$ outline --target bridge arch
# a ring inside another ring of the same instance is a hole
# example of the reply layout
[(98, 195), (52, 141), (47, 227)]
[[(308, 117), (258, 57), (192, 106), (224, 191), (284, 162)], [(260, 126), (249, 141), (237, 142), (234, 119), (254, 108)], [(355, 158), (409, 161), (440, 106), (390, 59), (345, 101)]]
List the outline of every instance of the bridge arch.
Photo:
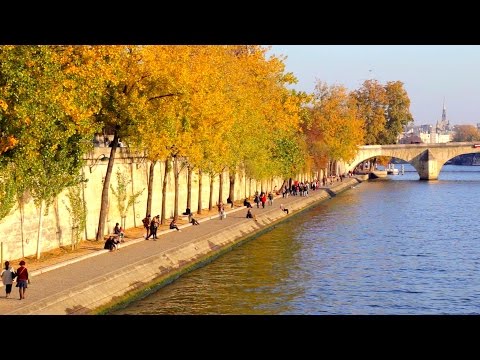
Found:
[(443, 165), (449, 160), (459, 155), (480, 152), (480, 143), (466, 142), (457, 142), (459, 143), (449, 142), (451, 143), (433, 144), (407, 144), (385, 145), (370, 145), (360, 146), (355, 159), (350, 163), (346, 164), (346, 171), (352, 170), (360, 163), (371, 158), (380, 156), (393, 157), (406, 161), (412, 165), (418, 172), (421, 180), (436, 180)]

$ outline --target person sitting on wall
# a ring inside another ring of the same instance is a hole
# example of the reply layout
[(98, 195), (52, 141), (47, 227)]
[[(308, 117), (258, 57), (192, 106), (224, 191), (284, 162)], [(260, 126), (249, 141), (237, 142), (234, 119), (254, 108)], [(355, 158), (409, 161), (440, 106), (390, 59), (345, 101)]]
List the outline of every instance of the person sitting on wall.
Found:
[(234, 204), (230, 197), (228, 197), (227, 200), (227, 204), (231, 204), (231, 208), (235, 207), (234, 206)]
[(186, 215), (190, 215), (191, 213), (191, 212), (190, 208), (186, 208), (186, 211), (181, 214)]
[(119, 226), (119, 223), (116, 223), (114, 230), (114, 234), (118, 236), (119, 240), (119, 242), (124, 242), (124, 233), (123, 228)]
[(247, 207), (248, 208), (252, 208), (252, 206), (250, 202), (249, 203), (248, 198), (245, 198), (243, 205)]
[(287, 213), (288, 216), (289, 213), (289, 209), (284, 207), (283, 203), (282, 205), (281, 203), (280, 208), (281, 210)]
[(253, 220), (253, 215), (250, 208), (249, 208), (246, 215), (246, 218), (252, 218)]

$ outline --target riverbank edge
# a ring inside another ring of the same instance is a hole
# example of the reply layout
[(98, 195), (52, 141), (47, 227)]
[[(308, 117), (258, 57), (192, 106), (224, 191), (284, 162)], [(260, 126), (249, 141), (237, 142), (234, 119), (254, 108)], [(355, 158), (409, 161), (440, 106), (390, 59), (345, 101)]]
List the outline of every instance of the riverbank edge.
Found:
[[(136, 281), (132, 282), (116, 295), (112, 296), (110, 300), (93, 308), (86, 314), (95, 315), (107, 315), (116, 310), (124, 308), (133, 302), (142, 299), (161, 288), (171, 283), (183, 275), (208, 264), (224, 254), (245, 243), (269, 231), (278, 224), (284, 221), (289, 220), (315, 206), (361, 183), (364, 179), (348, 178), (341, 182), (336, 184), (330, 189), (321, 189), (311, 193), (310, 197), (300, 198), (298, 202), (290, 204), (290, 214), (288, 215), (281, 211), (258, 216), (256, 222), (251, 222), (236, 224), (230, 229), (224, 229), (218, 233), (209, 234), (205, 238), (200, 238), (176, 248), (170, 249), (165, 252), (139, 264), (133, 268), (128, 269), (130, 274), (134, 273), (138, 275), (137, 278), (144, 278), (142, 282)], [(147, 269), (161, 269), (157, 274), (144, 274)], [(83, 312), (72, 311), (71, 314)], [(149, 280), (144, 279), (149, 276)]]

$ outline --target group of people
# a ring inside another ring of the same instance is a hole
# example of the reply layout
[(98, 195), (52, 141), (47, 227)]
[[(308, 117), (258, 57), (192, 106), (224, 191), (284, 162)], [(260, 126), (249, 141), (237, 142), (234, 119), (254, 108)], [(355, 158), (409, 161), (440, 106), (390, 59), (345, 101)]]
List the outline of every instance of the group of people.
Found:
[(114, 228), (113, 233), (113, 234), (108, 237), (104, 245), (104, 249), (106, 249), (110, 251), (119, 250), (119, 244), (123, 242), (124, 242), (124, 231), (123, 227), (120, 226), (117, 222)]
[[(149, 239), (151, 236), (155, 241), (157, 238), (157, 231), (160, 224), (160, 215), (156, 215), (153, 219), (149, 213), (142, 221), (144, 227), (146, 231), (145, 239)], [(193, 215), (188, 208), (187, 211), (183, 214), (188, 215), (189, 224), (190, 223), (193, 225), (199, 225), (199, 223), (193, 216)], [(171, 229), (176, 229), (177, 231), (181, 231), (176, 222), (176, 219), (174, 219), (170, 222), (169, 227)]]
[(19, 300), (25, 299), (25, 292), (30, 282), (28, 270), (25, 266), (26, 264), (24, 260), (20, 260), (19, 267), (15, 270), (11, 267), (9, 261), (5, 261), (4, 266), (0, 275), (3, 283), (5, 287), (6, 294), (6, 298), (10, 297), (12, 287), (14, 279), (16, 278), (16, 285), (19, 289)]
[[(259, 208), (261, 202), (263, 208), (265, 207), (265, 203), (267, 198), (268, 198), (269, 205), (273, 205), (273, 197), (274, 197), (272, 192), (269, 192), (267, 196), (265, 192), (260, 193), (260, 195), (257, 191), (254, 196), (254, 201), (257, 205), (257, 208)], [(256, 218), (253, 214), (251, 209), (253, 208), (251, 204), (248, 200), (248, 198), (245, 198), (243, 205), (247, 207), (247, 211), (246, 218), (251, 218), (256, 220)], [(288, 215), (289, 213), (289, 209), (287, 208), (282, 204), (281, 203), (280, 208), (280, 209)], [(278, 193), (275, 186), (274, 192), (275, 194), (279, 194)]]
[(267, 193), (262, 191), (260, 194), (256, 190), (254, 197), (254, 201), (256, 204), (258, 209), (259, 208), (261, 203), (263, 209), (264, 207), (265, 209), (265, 205), (267, 202), (268, 199), (268, 204), (272, 206), (273, 204), (273, 202), (274, 196), (272, 192)]
[(151, 236), (155, 241), (157, 238), (157, 230), (160, 224), (160, 215), (157, 215), (152, 218), (150, 214), (148, 214), (142, 221), (144, 226), (146, 230), (146, 234), (145, 239), (149, 239)]

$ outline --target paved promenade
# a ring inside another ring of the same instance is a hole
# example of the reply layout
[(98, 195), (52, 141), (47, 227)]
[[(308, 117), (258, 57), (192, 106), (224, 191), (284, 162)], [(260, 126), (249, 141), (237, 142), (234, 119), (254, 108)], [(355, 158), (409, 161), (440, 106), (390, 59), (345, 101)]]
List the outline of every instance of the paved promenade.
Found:
[[(146, 240), (142, 237), (128, 240), (120, 245), (120, 251), (111, 252), (104, 250), (94, 252), (81, 257), (31, 272), (31, 283), (26, 291), (26, 299), (19, 300), (18, 289), (14, 285), (10, 299), (4, 297), (4, 288), (0, 286), (0, 314), (88, 314), (92, 307), (86, 303), (82, 303), (84, 296), (99, 297), (95, 292), (102, 291), (106, 293), (116, 291), (107, 287), (113, 278), (127, 274), (130, 269), (138, 268), (177, 248), (181, 248), (202, 238), (217, 237), (227, 233), (231, 229), (251, 224), (255, 221), (245, 217), (247, 211), (245, 207), (231, 209), (227, 205), (226, 210), (226, 219), (220, 220), (218, 216), (200, 220), (200, 226), (192, 226), (188, 224), (180, 226), (182, 231), (170, 230), (160, 232), (157, 240)], [(275, 198), (273, 206), (266, 204), (265, 208), (257, 208), (253, 202), (253, 213), (258, 217), (270, 217), (288, 216), (279, 208), (282, 202), (286, 208), (292, 209), (303, 207), (304, 198), (299, 196), (290, 196), (286, 199), (280, 196)], [(309, 199), (318, 201), (325, 199), (325, 192), (331, 195), (358, 184), (356, 179), (347, 179), (342, 182), (338, 182), (323, 191), (310, 191)], [(290, 217), (300, 210), (290, 211)], [(73, 298), (78, 302), (70, 307)], [(323, 192), (323, 198), (319, 195)]]

